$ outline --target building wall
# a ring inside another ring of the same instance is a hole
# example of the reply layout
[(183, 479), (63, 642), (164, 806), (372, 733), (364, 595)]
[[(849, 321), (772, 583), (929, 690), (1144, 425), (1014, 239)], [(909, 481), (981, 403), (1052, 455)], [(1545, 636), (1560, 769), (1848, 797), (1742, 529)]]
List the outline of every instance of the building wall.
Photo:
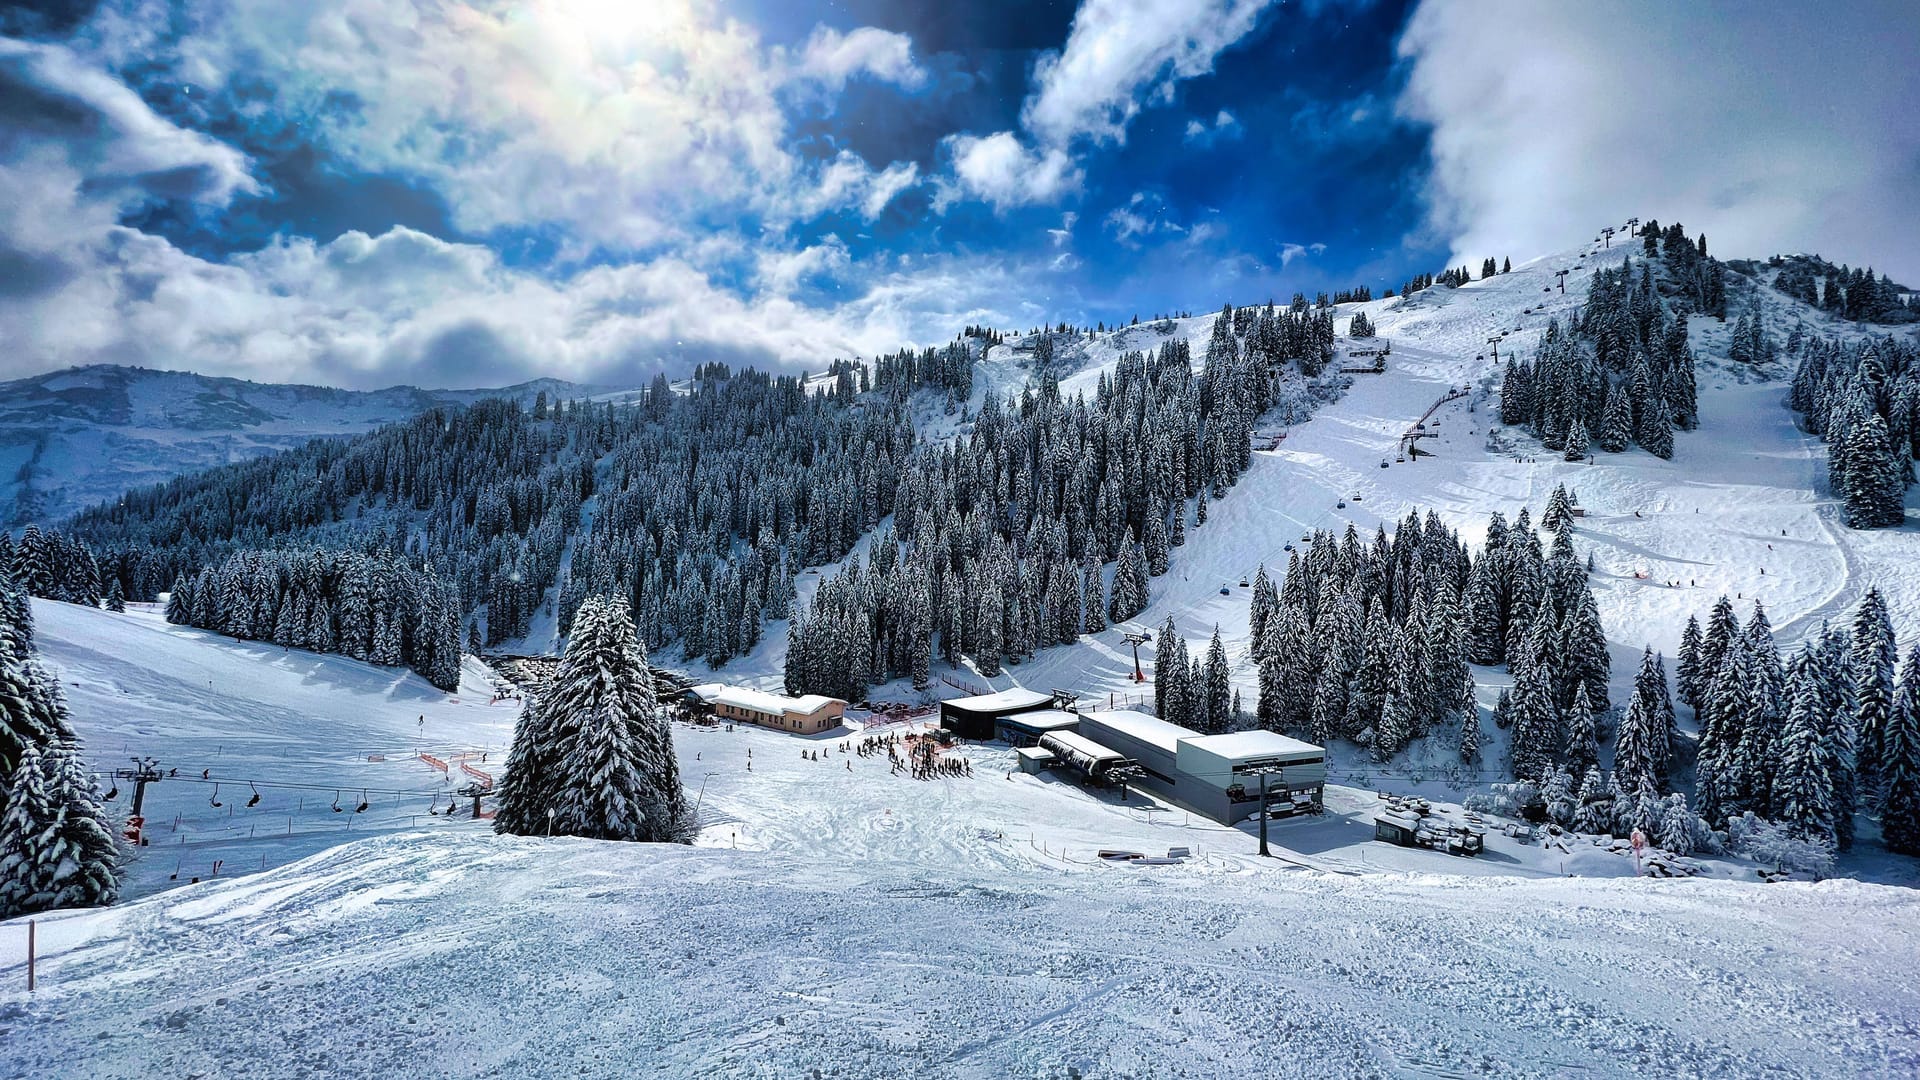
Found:
[(830, 703), (814, 713), (787, 712), (783, 713), (771, 713), (720, 703), (714, 707), (715, 715), (723, 719), (754, 724), (772, 729), (807, 734), (822, 733), (839, 725), (845, 708), (837, 703)]

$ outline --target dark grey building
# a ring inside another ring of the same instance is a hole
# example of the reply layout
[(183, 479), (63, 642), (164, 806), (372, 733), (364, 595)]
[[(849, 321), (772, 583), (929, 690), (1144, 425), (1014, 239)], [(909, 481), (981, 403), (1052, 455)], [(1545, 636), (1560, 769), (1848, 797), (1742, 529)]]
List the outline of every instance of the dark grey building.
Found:
[(1260, 811), (1261, 772), (1265, 772), (1267, 807), (1282, 815), (1319, 810), (1326, 778), (1325, 749), (1265, 730), (1204, 736), (1136, 710), (1082, 712), (1077, 734), (1138, 764), (1144, 772), (1139, 784), (1181, 807), (1229, 825)]
[(996, 738), (996, 724), (1006, 718), (1053, 708), (1055, 701), (1053, 694), (1019, 688), (1012, 688), (988, 694), (948, 700), (941, 703), (941, 727), (963, 738), (985, 741)]

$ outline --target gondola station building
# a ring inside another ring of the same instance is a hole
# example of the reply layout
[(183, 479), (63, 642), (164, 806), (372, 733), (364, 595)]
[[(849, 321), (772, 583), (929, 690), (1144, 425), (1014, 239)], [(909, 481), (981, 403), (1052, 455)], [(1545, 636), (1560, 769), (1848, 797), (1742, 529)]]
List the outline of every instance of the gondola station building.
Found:
[(1263, 774), (1270, 813), (1283, 816), (1320, 810), (1326, 778), (1326, 756), (1323, 748), (1265, 730), (1207, 736), (1135, 710), (1078, 711), (1071, 706), (1070, 695), (1015, 688), (941, 703), (941, 726), (962, 738), (1003, 741), (1019, 749), (1021, 770), (1071, 772), (1098, 786), (1118, 782), (1142, 788), (1185, 809), (1229, 825), (1259, 811)]
[(1232, 824), (1260, 812), (1263, 773), (1269, 814), (1284, 816), (1320, 811), (1326, 779), (1325, 749), (1272, 732), (1256, 730), (1206, 736), (1135, 710), (1084, 712), (1076, 731), (1080, 737), (1126, 757), (1140, 768), (1137, 784), (1181, 807), (1224, 824)]

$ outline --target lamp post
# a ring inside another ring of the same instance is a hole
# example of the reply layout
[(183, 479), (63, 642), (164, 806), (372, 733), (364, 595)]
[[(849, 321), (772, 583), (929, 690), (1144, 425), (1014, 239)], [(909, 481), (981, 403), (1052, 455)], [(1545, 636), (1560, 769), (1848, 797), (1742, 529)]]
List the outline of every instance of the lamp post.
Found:
[(556, 814), (556, 809), (550, 806), (547, 810), (548, 828), (547, 835), (549, 839), (552, 836), (553, 826)]

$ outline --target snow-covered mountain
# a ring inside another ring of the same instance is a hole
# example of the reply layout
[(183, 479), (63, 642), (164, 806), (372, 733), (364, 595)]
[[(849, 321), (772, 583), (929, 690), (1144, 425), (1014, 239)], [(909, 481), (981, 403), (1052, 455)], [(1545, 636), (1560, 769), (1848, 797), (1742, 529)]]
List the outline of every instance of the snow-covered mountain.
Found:
[(425, 390), (404, 385), (376, 391), (353, 391), (313, 386), (258, 383), (236, 379), (109, 365), (91, 365), (0, 383), (0, 527), (57, 520), (85, 506), (113, 498), (132, 488), (195, 470), (283, 450), (316, 437), (358, 434), (441, 405), (462, 405), (496, 395), (530, 401), (540, 392), (566, 397), (584, 396), (597, 391), (548, 378), (501, 389)]

